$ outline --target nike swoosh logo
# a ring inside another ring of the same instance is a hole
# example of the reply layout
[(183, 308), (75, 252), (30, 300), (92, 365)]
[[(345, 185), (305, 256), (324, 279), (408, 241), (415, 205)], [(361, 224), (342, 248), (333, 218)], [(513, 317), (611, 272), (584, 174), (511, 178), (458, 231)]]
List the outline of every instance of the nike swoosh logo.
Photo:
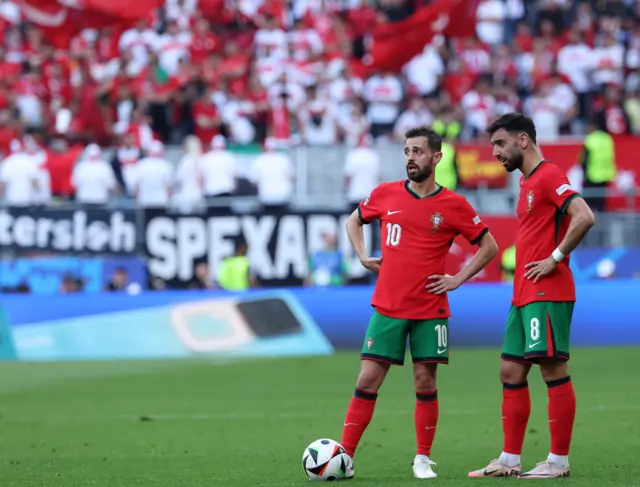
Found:
[(529, 344), (529, 347), (530, 349), (536, 346), (542, 342), (540, 341), (536, 342), (531, 344)]
[(437, 352), (438, 355), (445, 353), (447, 351), (446, 347), (445, 349), (438, 349)]
[(401, 210), (397, 211), (394, 211), (388, 210), (388, 213), (386, 214), (391, 215), (396, 214), (401, 212)]
[(490, 476), (499, 471), (499, 469), (494, 470), (492, 471), (488, 471), (485, 469), (483, 473), (484, 476)]
[(344, 425), (345, 427), (351, 425), (357, 425), (357, 423), (344, 423)]
[(426, 429), (424, 430), (429, 430), (436, 429), (436, 427), (434, 426), (428, 426), (424, 428)]

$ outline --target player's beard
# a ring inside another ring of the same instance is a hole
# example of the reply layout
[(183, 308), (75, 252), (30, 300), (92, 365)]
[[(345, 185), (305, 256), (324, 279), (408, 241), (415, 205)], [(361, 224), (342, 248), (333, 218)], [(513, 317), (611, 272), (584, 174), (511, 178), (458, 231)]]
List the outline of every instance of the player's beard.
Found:
[(522, 168), (523, 160), (523, 155), (520, 151), (515, 151), (508, 159), (506, 167), (505, 166), (506, 171), (510, 173)]
[(434, 170), (433, 158), (432, 156), (428, 163), (422, 168), (417, 164), (413, 164), (418, 168), (416, 172), (410, 174), (409, 168), (406, 169), (407, 173), (407, 177), (412, 181), (417, 182), (415, 183), (420, 183), (428, 179), (432, 175)]

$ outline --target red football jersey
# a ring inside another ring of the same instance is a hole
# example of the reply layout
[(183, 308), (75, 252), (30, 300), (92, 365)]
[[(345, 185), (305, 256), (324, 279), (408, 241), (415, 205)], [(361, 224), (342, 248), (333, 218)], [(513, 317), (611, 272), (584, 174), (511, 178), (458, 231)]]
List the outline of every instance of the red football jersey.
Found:
[(512, 302), (515, 306), (521, 306), (538, 301), (575, 301), (575, 286), (572, 273), (569, 266), (569, 256), (559, 263), (552, 273), (541, 278), (537, 284), (523, 276), (526, 272), (525, 265), (531, 262), (547, 259), (565, 236), (571, 219), (565, 213), (570, 201), (581, 195), (572, 189), (566, 176), (556, 165), (543, 161), (525, 178), (521, 178), (520, 184), (521, 188), (517, 206), (518, 228), (516, 236), (516, 265), (514, 279), (514, 294)]
[(381, 223), (382, 264), (371, 304), (380, 313), (391, 318), (420, 320), (450, 317), (447, 294), (438, 296), (426, 290), (430, 275), (444, 275), (446, 258), (455, 237), (460, 234), (471, 243), (477, 243), (488, 230), (475, 211), (463, 196), (441, 187), (428, 197), (421, 197), (410, 190), (408, 180), (381, 184), (373, 190), (369, 198), (358, 206), (361, 221), (368, 223), (377, 218)]

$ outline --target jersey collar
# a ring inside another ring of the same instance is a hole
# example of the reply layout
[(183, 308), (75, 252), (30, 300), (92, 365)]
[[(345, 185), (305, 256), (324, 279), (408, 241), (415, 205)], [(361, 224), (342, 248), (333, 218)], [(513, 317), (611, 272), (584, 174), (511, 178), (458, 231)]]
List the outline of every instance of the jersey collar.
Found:
[(544, 160), (544, 159), (537, 164), (529, 174), (529, 175), (524, 177), (525, 181), (526, 180), (532, 176), (541, 166), (546, 160)]
[(419, 195), (409, 188), (410, 181), (408, 178), (405, 182), (404, 186), (407, 192), (412, 196), (417, 199), (424, 199), (435, 196), (440, 193), (443, 189), (444, 188), (440, 185), (436, 185), (438, 186), (436, 190), (429, 194), (424, 196), (424, 197)]

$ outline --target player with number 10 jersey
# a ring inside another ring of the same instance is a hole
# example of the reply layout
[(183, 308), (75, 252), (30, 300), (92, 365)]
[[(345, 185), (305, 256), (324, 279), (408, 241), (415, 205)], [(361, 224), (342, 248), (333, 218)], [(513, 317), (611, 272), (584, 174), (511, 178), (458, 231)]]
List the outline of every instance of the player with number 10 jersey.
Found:
[[(403, 365), (408, 339), (414, 367), (414, 383), (416, 396), (415, 421), (417, 452), (413, 465), (414, 476), (418, 478), (435, 478), (430, 454), (438, 418), (436, 379), (437, 363), (448, 363), (448, 318), (450, 314), (447, 292), (454, 290), (483, 269), (497, 253), (497, 246), (487, 227), (464, 197), (438, 185), (435, 180), (435, 166), (442, 157), (440, 137), (428, 128), (420, 128), (407, 131), (404, 151), (408, 180), (380, 184), (349, 218), (347, 229), (350, 240), (362, 264), (379, 275), (371, 304), (374, 310), (365, 335), (361, 356), (361, 371), (345, 419), (341, 445), (352, 455), (372, 417), (379, 389), (391, 365)], [(455, 276), (445, 275), (446, 258), (454, 239), (459, 235), (480, 248), (473, 259)], [(382, 258), (368, 258), (364, 244), (362, 226), (376, 219), (380, 221)]]
[[(378, 218), (381, 225), (382, 264), (371, 304), (378, 314), (404, 320), (422, 320), (445, 319), (450, 316), (449, 302), (446, 294), (433, 294), (426, 288), (432, 275), (444, 275), (446, 259), (454, 239), (459, 235), (474, 245), (480, 242), (489, 229), (464, 197), (440, 186), (427, 196), (421, 196), (412, 191), (409, 180), (381, 184), (373, 190), (368, 200), (360, 204), (359, 213), (362, 223), (367, 224)], [(365, 353), (365, 357), (396, 363), (401, 362), (404, 357), (400, 357)], [(420, 358), (447, 363), (447, 353), (441, 355), (431, 354), (427, 357), (414, 357), (414, 362)]]

